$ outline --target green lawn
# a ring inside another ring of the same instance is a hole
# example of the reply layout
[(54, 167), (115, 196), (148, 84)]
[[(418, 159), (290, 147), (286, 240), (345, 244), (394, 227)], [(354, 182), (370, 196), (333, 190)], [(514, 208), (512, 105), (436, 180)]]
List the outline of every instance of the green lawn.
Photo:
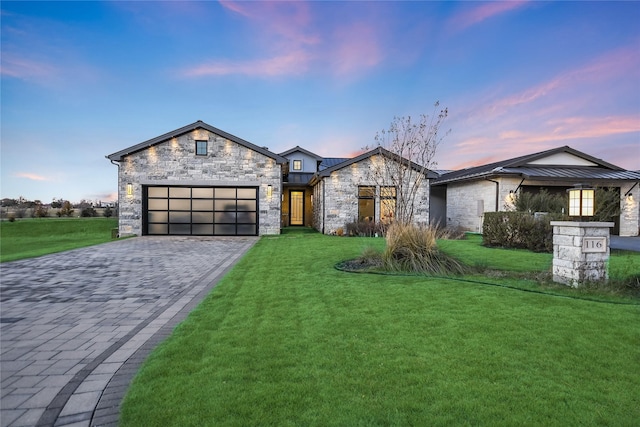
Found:
[[(121, 420), (122, 426), (291, 425), (348, 426), (367, 425), (606, 425), (633, 426), (640, 417), (640, 301), (610, 296), (616, 304), (578, 299), (449, 279), (348, 273), (333, 268), (338, 262), (359, 256), (367, 246), (383, 246), (383, 239), (338, 238), (313, 234), (263, 237), (162, 345), (153, 352), (134, 380), (122, 405)], [(550, 255), (483, 248), (474, 240), (463, 242), (440, 242), (447, 252), (463, 254), (470, 265), (517, 270), (518, 277), (549, 269)], [(516, 287), (524, 280), (501, 277)], [(640, 255), (634, 254), (628, 259), (640, 266)]]
[(111, 229), (117, 228), (118, 218), (42, 218), (38, 219), (21, 219), (14, 222), (0, 221), (0, 261), (4, 262), (33, 257), (106, 242), (111, 240)]

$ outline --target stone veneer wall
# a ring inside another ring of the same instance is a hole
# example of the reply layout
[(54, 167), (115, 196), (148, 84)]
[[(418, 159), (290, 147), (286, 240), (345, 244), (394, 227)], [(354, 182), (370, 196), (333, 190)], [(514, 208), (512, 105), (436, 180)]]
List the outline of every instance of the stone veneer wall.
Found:
[[(315, 218), (316, 222), (315, 227), (327, 234), (334, 234), (341, 228), (346, 231), (346, 224), (357, 221), (358, 213), (358, 186), (369, 185), (376, 186), (375, 181), (369, 178), (372, 162), (378, 156), (373, 156), (333, 172), (330, 176), (323, 179), (324, 188), (318, 186), (314, 191), (314, 195), (322, 197), (322, 193), (324, 189), (324, 211), (316, 210), (316, 206), (323, 203), (314, 203)], [(419, 224), (428, 224), (429, 218), (429, 183), (426, 178), (421, 184), (417, 196), (417, 200), (421, 201), (416, 208), (414, 215), (414, 221)], [(380, 218), (380, 201), (377, 197), (375, 208), (376, 221)]]
[[(496, 212), (496, 183), (488, 180), (478, 180), (461, 183), (452, 183), (447, 186), (447, 200), (446, 204), (447, 222), (447, 226), (458, 227), (475, 232), (482, 232), (483, 218), (483, 212)], [(509, 197), (509, 192), (517, 189), (520, 180), (509, 178), (497, 178), (493, 180), (499, 182), (498, 197), (498, 211), (513, 209)], [(478, 212), (478, 201), (482, 200), (482, 212)]]
[[(121, 235), (142, 235), (142, 185), (155, 185), (214, 186), (218, 185), (235, 186), (259, 186), (259, 221), (258, 226), (260, 235), (280, 233), (281, 176), (281, 166), (273, 159), (208, 131), (203, 129), (198, 129), (127, 156), (120, 163), (118, 187), (120, 208), (119, 215), (119, 227)], [(195, 156), (195, 140), (208, 140), (208, 154), (204, 156)], [(133, 183), (133, 196), (127, 196), (126, 190), (127, 183)], [(272, 185), (272, 197), (267, 196), (267, 185)]]

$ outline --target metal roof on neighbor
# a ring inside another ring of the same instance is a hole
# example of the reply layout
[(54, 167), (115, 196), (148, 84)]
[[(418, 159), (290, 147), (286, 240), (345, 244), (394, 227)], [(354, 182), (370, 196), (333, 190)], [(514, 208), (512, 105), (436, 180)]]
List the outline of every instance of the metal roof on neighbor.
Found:
[[(619, 167), (588, 155), (566, 146), (554, 149), (480, 166), (468, 168), (443, 174), (437, 179), (433, 181), (431, 185), (438, 185), (455, 182), (508, 175), (520, 176), (527, 179), (548, 180), (554, 180), (561, 179), (569, 181), (592, 180), (639, 180), (640, 176), (637, 172), (627, 171)], [(598, 166), (566, 166), (562, 165), (552, 166), (548, 165), (540, 166), (529, 164), (539, 159), (562, 152), (571, 154), (589, 161)]]
[(314, 175), (314, 173), (291, 173), (291, 171), (288, 175), (288, 178), (286, 182), (285, 180), (285, 184), (290, 184), (288, 185), (294, 184), (307, 185)]
[(270, 151), (264, 147), (258, 146), (212, 126), (200, 120), (175, 130), (114, 153), (105, 157), (113, 161), (121, 161), (125, 156), (148, 148), (152, 146), (166, 141), (172, 138), (177, 137), (197, 129), (204, 129), (222, 137), (273, 159), (278, 163), (286, 163), (287, 159), (277, 154)]

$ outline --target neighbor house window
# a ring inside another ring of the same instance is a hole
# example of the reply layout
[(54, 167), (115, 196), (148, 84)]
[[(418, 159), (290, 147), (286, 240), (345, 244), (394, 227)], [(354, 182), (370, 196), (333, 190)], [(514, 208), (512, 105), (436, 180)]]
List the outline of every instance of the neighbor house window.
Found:
[(293, 163), (293, 170), (296, 171), (301, 171), (302, 169), (302, 160), (294, 160)]
[(380, 189), (380, 209), (381, 221), (387, 223), (392, 221), (395, 215), (396, 205), (396, 188), (392, 186), (382, 186)]
[(358, 221), (375, 221), (375, 198), (376, 188), (373, 186), (358, 186)]
[(196, 155), (200, 155), (204, 156), (208, 154), (207, 153), (208, 141), (204, 140), (199, 140), (194, 142), (196, 142)]

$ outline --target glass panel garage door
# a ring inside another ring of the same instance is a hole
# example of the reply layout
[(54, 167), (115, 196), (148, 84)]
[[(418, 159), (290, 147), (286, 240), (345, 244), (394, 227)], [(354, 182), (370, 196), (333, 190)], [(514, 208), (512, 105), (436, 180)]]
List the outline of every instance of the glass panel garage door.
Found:
[(212, 187), (148, 186), (146, 190), (145, 222), (144, 226), (147, 235), (257, 235), (258, 231), (257, 222), (257, 188)]

